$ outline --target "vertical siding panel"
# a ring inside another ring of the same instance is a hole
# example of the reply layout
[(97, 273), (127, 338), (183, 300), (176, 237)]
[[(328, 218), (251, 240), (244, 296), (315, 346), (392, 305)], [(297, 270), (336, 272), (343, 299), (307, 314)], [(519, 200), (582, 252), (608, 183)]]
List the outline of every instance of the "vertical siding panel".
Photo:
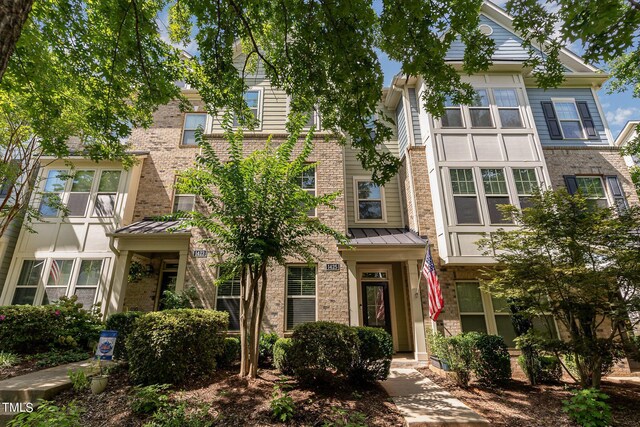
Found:
[[(411, 117), (414, 139), (413, 143), (416, 145), (421, 145), (422, 141), (420, 125), (419, 118), (419, 106), (416, 94), (416, 88), (409, 88), (408, 91), (411, 113)], [(401, 151), (400, 155), (403, 156), (403, 151), (401, 147)]]

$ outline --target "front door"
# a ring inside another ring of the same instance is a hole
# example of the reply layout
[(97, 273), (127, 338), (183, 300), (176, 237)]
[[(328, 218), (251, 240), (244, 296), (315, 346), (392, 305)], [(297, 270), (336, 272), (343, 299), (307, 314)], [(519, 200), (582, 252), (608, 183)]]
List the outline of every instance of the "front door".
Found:
[(390, 308), (389, 299), (388, 282), (362, 282), (363, 298), (363, 322), (365, 326), (378, 327), (385, 329), (391, 335), (391, 329)]

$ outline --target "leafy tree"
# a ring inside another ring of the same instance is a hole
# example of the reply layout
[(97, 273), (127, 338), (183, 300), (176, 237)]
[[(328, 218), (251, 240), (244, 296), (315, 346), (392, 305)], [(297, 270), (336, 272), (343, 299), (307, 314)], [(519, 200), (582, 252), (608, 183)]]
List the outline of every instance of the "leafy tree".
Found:
[(511, 215), (521, 227), (511, 231), (500, 230), (481, 242), (481, 246), (494, 255), (498, 263), (497, 268), (487, 270), (488, 281), (483, 285), (493, 294), (519, 301), (521, 313), (543, 317), (549, 313), (558, 321), (567, 335), (566, 340), (559, 342), (548, 336), (543, 341), (551, 348), (574, 359), (580, 384), (584, 387), (599, 387), (602, 372), (620, 353), (628, 339), (628, 332), (633, 326), (628, 313), (640, 311), (640, 208), (635, 206), (618, 213), (614, 208), (598, 208), (580, 195), (570, 195), (564, 190), (545, 192), (532, 197), (532, 207), (519, 211), (514, 206), (505, 207), (506, 214)]
[[(229, 126), (229, 115), (226, 121), (227, 159), (221, 157), (220, 148), (213, 145), (198, 132), (196, 138), (202, 150), (196, 161), (196, 167), (181, 173), (177, 186), (178, 191), (197, 195), (207, 207), (204, 211), (185, 213), (183, 227), (195, 226), (209, 235), (202, 241), (214, 245), (227, 257), (220, 269), (227, 272), (218, 282), (240, 274), (241, 280), (240, 325), (242, 353), (240, 376), (257, 376), (260, 331), (265, 307), (269, 265), (282, 264), (293, 259), (312, 262), (317, 254), (327, 250), (317, 238), (324, 235), (332, 237), (342, 243), (346, 242), (346, 237), (322, 223), (317, 217), (309, 217), (307, 212), (319, 206), (335, 207), (332, 203), (339, 194), (311, 195), (301, 188), (299, 181), (303, 173), (316, 165), (305, 162), (313, 150), (313, 134), (312, 130), (301, 142), (300, 130), (305, 119), (298, 114), (289, 127), (290, 136), (277, 146), (269, 139), (264, 148), (244, 154), (242, 129), (234, 133)], [(299, 154), (293, 154), (300, 148)]]

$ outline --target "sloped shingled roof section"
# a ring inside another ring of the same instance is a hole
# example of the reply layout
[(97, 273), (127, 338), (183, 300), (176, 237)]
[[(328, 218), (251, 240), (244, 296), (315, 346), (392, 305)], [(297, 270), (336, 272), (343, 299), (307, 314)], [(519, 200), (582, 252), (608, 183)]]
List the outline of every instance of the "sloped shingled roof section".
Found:
[(162, 221), (155, 220), (152, 218), (144, 218), (143, 220), (135, 222), (131, 224), (116, 230), (113, 234), (119, 235), (126, 234), (163, 234), (167, 233), (176, 234), (181, 234), (190, 233), (189, 229), (174, 229), (182, 222), (178, 220)]
[(418, 236), (417, 234), (411, 231), (398, 228), (349, 228), (350, 245), (401, 245), (422, 246), (426, 246), (426, 241)]

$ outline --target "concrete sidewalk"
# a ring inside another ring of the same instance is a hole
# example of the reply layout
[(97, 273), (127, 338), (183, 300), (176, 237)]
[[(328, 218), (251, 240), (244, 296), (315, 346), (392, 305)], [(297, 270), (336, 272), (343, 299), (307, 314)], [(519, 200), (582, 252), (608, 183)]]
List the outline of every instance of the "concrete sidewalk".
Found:
[[(75, 371), (81, 369), (86, 372), (91, 369), (92, 360), (87, 360), (58, 366), (10, 378), (0, 381), (0, 403), (17, 404), (36, 403), (40, 399), (49, 399), (60, 392), (73, 386), (67, 374), (69, 370)], [(16, 413), (9, 410), (5, 411), (5, 406), (9, 409), (9, 405), (0, 404), (0, 426), (3, 426)]]
[(435, 426), (464, 427), (488, 426), (489, 422), (454, 397), (448, 392), (414, 369), (392, 367), (390, 377), (381, 383), (405, 418), (405, 425), (411, 427)]

